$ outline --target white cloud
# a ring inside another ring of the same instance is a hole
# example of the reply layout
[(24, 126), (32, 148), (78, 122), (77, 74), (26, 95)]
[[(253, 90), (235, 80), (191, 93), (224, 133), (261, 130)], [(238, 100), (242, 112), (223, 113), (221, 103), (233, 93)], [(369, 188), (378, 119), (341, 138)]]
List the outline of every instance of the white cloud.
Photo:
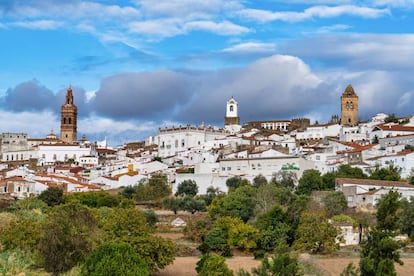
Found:
[(343, 24), (338, 24), (334, 25), (328, 26), (323, 26), (318, 29), (317, 33), (328, 33), (332, 32), (348, 30), (348, 29), (352, 28), (351, 26)]
[(211, 0), (207, 1), (203, 0), (159, 0), (155, 1), (151, 0), (138, 0), (140, 1), (135, 1), (142, 9), (147, 15), (158, 17), (159, 16), (175, 17), (198, 18), (210, 18), (221, 12), (235, 10), (242, 8), (241, 4), (237, 1), (231, 0)]
[(221, 35), (235, 35), (250, 32), (250, 29), (227, 21), (220, 22), (218, 23), (210, 21), (191, 21), (193, 22), (188, 22), (184, 25), (183, 29), (188, 31), (195, 30), (209, 31), (210, 32)]
[(365, 18), (375, 18), (390, 14), (389, 9), (377, 9), (373, 8), (356, 6), (352, 5), (343, 5), (339, 6), (316, 6), (305, 9), (303, 12), (296, 12), (288, 11), (278, 12), (274, 12), (266, 10), (252, 9), (245, 9), (238, 12), (241, 17), (260, 22), (279, 21), (293, 22), (297, 22), (306, 20), (314, 18), (329, 18), (336, 17), (344, 15), (348, 15), (357, 16)]
[(410, 8), (414, 7), (414, 0), (372, 0), (368, 2), (370, 2), (375, 6), (385, 6), (389, 7), (406, 8)]
[(13, 26), (30, 29), (45, 30), (52, 30), (57, 29), (63, 26), (65, 24), (62, 22), (60, 22), (52, 20), (39, 20), (35, 21), (24, 21), (14, 22), (9, 25)]
[[(48, 133), (53, 129), (55, 133), (59, 132), (60, 120), (56, 115), (56, 114), (49, 111), (41, 112), (10, 112), (3, 110), (0, 113), (0, 128), (5, 132), (27, 133), (30, 137), (37, 138), (45, 138)], [(12, 117), (13, 123), (9, 123)]]
[(234, 35), (246, 33), (250, 31), (248, 28), (241, 26), (235, 24), (228, 21), (225, 21), (217, 23), (212, 21), (192, 21), (186, 22), (183, 20), (176, 18), (168, 18), (170, 19), (149, 20), (151, 21), (134, 22), (129, 24), (130, 32), (135, 33), (146, 35), (150, 37), (156, 37), (160, 38), (169, 37), (181, 34), (185, 34), (194, 31), (206, 31), (220, 35)]
[(271, 43), (250, 42), (249, 42), (245, 42), (247, 43), (241, 43), (228, 48), (223, 49), (222, 52), (229, 53), (271, 53), (276, 51), (276, 47), (275, 44)]

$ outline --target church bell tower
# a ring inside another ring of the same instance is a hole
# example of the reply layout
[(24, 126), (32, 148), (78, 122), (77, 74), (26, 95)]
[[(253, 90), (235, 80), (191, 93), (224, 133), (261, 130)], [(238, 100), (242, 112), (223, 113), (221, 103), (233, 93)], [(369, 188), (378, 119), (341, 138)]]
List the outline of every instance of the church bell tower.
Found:
[(232, 125), (240, 125), (240, 118), (238, 115), (238, 104), (233, 97), (228, 101), (227, 100), (226, 115), (224, 123), (225, 126)]
[(70, 85), (67, 90), (65, 103), (61, 107), (61, 125), (60, 138), (63, 142), (68, 143), (72, 143), (77, 141), (77, 108), (74, 102), (73, 91)]
[(353, 85), (348, 85), (343, 93), (341, 97), (341, 125), (343, 125), (354, 126), (358, 124), (358, 97), (355, 92), (352, 86)]

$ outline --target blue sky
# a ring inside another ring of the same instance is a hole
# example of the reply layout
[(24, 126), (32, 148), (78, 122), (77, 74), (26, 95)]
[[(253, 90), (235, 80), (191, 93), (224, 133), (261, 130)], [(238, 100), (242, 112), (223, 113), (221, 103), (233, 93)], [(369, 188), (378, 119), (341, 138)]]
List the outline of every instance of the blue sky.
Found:
[(158, 127), (186, 124), (208, 124), (222, 126), (226, 101), (233, 95), (238, 102), (241, 121), (309, 117), (312, 121), (327, 122), (332, 114), (340, 114), (339, 97), (348, 84), (352, 84), (360, 99), (360, 119), (367, 119), (379, 112), (392, 113), (402, 116), (413, 115), (414, 88), (414, 0), (261, 0), (132, 0), (128, 1), (102, 0), (89, 1), (67, 0), (2, 0), (0, 6), (0, 132), (26, 132), (32, 137), (44, 137), (52, 130), (59, 132), (59, 113), (67, 85), (72, 85), (79, 110), (79, 135), (85, 134), (90, 140), (101, 140), (106, 136), (112, 145), (134, 140), (139, 140), (157, 131)]

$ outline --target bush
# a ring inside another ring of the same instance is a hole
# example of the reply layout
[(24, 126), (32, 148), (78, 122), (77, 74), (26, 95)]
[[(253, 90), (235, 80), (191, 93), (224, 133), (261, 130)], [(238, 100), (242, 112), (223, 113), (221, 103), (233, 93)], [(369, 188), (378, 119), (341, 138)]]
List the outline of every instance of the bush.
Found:
[(148, 265), (142, 257), (137, 254), (132, 246), (126, 243), (108, 243), (100, 246), (89, 256), (82, 268), (81, 275), (96, 276), (143, 276), (150, 275), (150, 271)]
[(225, 262), (225, 258), (220, 256), (216, 254), (214, 254), (207, 256), (203, 256), (197, 263), (196, 270), (199, 276), (233, 276), (233, 271), (229, 269), (226, 263)]

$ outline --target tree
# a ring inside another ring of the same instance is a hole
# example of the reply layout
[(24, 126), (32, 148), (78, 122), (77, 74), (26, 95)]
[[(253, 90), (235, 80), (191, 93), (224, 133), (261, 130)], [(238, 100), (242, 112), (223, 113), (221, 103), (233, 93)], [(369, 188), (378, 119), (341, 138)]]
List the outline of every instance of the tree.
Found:
[(76, 265), (81, 264), (93, 250), (95, 246), (98, 235), (97, 221), (87, 207), (79, 204), (67, 204), (54, 207), (43, 229), (44, 234), (39, 243), (39, 251), (42, 258), (44, 270), (50, 272), (55, 275), (69, 270)]
[(401, 217), (401, 222), (402, 226), (401, 231), (409, 236), (412, 241), (414, 238), (414, 197), (411, 197), (410, 201), (408, 201), (404, 199), (402, 202), (403, 205)]
[(121, 203), (119, 196), (115, 195), (112, 195), (105, 191), (100, 191), (96, 192), (73, 193), (63, 196), (63, 202), (67, 203), (74, 202), (78, 202), (91, 208), (110, 207), (116, 207)]
[(63, 191), (61, 188), (57, 187), (48, 187), (48, 188), (39, 194), (38, 198), (44, 202), (49, 206), (53, 206), (58, 205), (62, 203)]
[(292, 190), (294, 189), (297, 182), (297, 176), (295, 172), (291, 171), (281, 171), (274, 174), (271, 180), (271, 183), (273, 183), (282, 187), (288, 188), (288, 189)]
[(246, 186), (241, 186), (230, 193), (226, 196), (222, 198), (215, 199), (209, 207), (209, 212), (212, 217), (229, 216), (241, 218), (245, 223), (254, 215), (254, 211), (256, 203), (255, 197), (256, 189), (250, 185), (244, 185)]
[(139, 182), (137, 188), (136, 187), (135, 199), (139, 201), (143, 201), (152, 200), (157, 201), (162, 199), (172, 194), (171, 189), (168, 184), (167, 177), (161, 174), (157, 174), (148, 179), (144, 179)]
[(312, 191), (318, 191), (322, 189), (322, 179), (321, 175), (319, 171), (314, 169), (309, 169), (311, 170), (305, 170), (299, 182), (297, 189), (297, 193), (300, 194), (310, 195)]
[(217, 188), (212, 187), (214, 186), (209, 186), (207, 189), (206, 194), (202, 195), (200, 195), (200, 199), (204, 200), (206, 204), (206, 206), (208, 206), (212, 203), (213, 199), (217, 197), (221, 197), (224, 196), (224, 193), (219, 190), (221, 189)]
[(94, 276), (145, 276), (150, 275), (150, 271), (148, 265), (142, 257), (138, 255), (130, 244), (126, 243), (119, 243), (111, 242), (100, 245), (87, 259), (82, 268), (81, 275)]
[(400, 258), (400, 254), (398, 250), (404, 246), (404, 242), (393, 239), (399, 232), (400, 226), (399, 212), (401, 207), (400, 194), (396, 191), (391, 191), (382, 197), (379, 201), (376, 214), (377, 224), (366, 236), (361, 245), (360, 264), (361, 275), (397, 275), (395, 270), (394, 261), (403, 266), (403, 263)]
[(175, 192), (175, 196), (187, 196), (194, 197), (198, 192), (198, 187), (195, 181), (193, 180), (185, 180), (178, 184), (176, 194)]
[(196, 268), (196, 270), (199, 276), (233, 276), (233, 271), (229, 269), (226, 263), (225, 262), (225, 258), (216, 254), (211, 254), (213, 255), (206, 255), (202, 257), (201, 258), (197, 263)]
[(345, 165), (341, 165), (338, 167), (337, 176), (339, 178), (351, 178), (364, 179), (368, 177), (363, 173), (362, 169), (358, 168), (354, 168), (347, 164)]
[(261, 187), (259, 186), (266, 185), (268, 183), (267, 179), (261, 174), (258, 175), (253, 178), (253, 182), (252, 185), (256, 187)]
[(181, 208), (182, 203), (182, 199), (174, 197), (166, 197), (165, 199), (164, 197), (163, 204), (164, 208), (170, 210), (174, 212), (174, 214), (177, 214), (178, 210), (182, 209)]
[(340, 191), (336, 191), (329, 194), (324, 197), (323, 200), (324, 206), (327, 214), (329, 218), (333, 216), (338, 215), (344, 212), (347, 205), (347, 201), (344, 194)]
[(161, 238), (156, 236), (150, 235), (149, 230), (145, 216), (139, 209), (133, 208), (128, 208), (124, 209), (118, 208), (100, 208), (97, 215), (101, 229), (106, 233), (103, 235), (104, 241), (124, 242), (130, 244), (134, 249), (146, 262), (151, 272), (164, 268), (168, 264), (172, 263), (175, 257), (174, 245), (171, 240)]
[(311, 212), (307, 211), (302, 213), (301, 220), (297, 230), (297, 238), (293, 245), (294, 248), (308, 251), (311, 253), (329, 253), (339, 249), (339, 245), (336, 243), (336, 239), (338, 232), (336, 228), (330, 223), (329, 223), (325, 213), (321, 212)]
[(401, 178), (400, 174), (402, 169), (391, 164), (388, 168), (382, 168), (376, 167), (375, 170), (371, 171), (370, 174), (371, 174), (370, 177), (372, 179), (380, 180), (397, 181), (401, 180)]
[(189, 196), (187, 196), (182, 199), (182, 201), (181, 206), (182, 210), (190, 212), (193, 214), (198, 211), (200, 212), (205, 211), (206, 211), (206, 206), (204, 201), (202, 200), (195, 199)]
[(300, 264), (297, 256), (289, 252), (289, 248), (286, 243), (281, 243), (277, 248), (274, 254), (269, 262), (269, 258), (265, 257), (262, 262), (261, 266), (253, 269), (253, 275), (259, 276), (272, 275), (290, 275), (294, 276), (305, 275)]
[(322, 176), (323, 190), (334, 190), (335, 188), (335, 180), (337, 177), (337, 172), (328, 172), (323, 175)]
[(226, 182), (226, 186), (227, 186), (229, 191), (231, 191), (237, 189), (240, 185), (242, 179), (240, 179), (242, 178), (238, 176), (234, 176), (232, 177), (227, 179)]

